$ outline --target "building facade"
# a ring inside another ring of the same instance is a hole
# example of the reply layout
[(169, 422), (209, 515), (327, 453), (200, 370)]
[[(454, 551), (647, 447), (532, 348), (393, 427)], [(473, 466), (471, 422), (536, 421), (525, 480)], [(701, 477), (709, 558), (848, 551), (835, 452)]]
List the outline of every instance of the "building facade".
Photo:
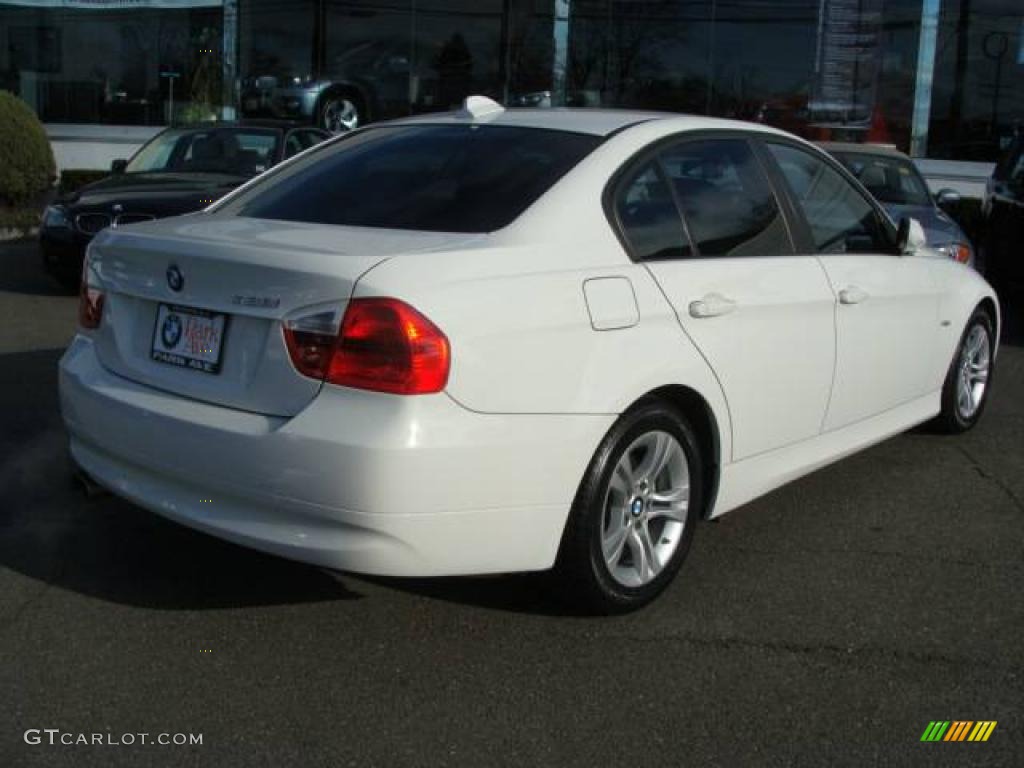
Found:
[(141, 126), (263, 112), (321, 119), (327, 94), (344, 95), (364, 121), (450, 108), (470, 93), (484, 93), (511, 105), (631, 107), (714, 115), (766, 122), (811, 138), (884, 141), (920, 157), (992, 162), (1024, 126), (1024, 0), (17, 0), (0, 3), (0, 87), (19, 94), (52, 130), (70, 132), (70, 127)]

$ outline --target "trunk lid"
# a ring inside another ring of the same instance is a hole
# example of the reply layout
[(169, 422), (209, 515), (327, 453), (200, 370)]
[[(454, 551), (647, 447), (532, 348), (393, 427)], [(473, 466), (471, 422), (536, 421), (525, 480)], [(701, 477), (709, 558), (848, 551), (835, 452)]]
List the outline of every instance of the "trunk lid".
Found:
[[(202, 214), (195, 214), (105, 231), (93, 241), (89, 261), (105, 293), (105, 319), (95, 334), (97, 356), (104, 367), (130, 380), (198, 400), (269, 415), (290, 416), (299, 412), (319, 391), (322, 383), (298, 373), (292, 364), (282, 334), (281, 319), (317, 306), (343, 308), (361, 274), (394, 255), (457, 247), (480, 236), (328, 226)], [(195, 310), (223, 328), (212, 334), (220, 337), (219, 370), (213, 374), (152, 359), (167, 330), (173, 338), (196, 317)], [(168, 328), (168, 314), (176, 314), (175, 327)], [(171, 289), (181, 276), (180, 291)]]

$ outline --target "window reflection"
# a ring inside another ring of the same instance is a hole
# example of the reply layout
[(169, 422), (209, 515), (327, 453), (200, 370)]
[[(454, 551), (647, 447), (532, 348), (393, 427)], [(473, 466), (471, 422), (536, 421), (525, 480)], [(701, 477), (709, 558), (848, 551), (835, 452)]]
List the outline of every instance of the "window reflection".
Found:
[(222, 100), (222, 9), (207, 2), (182, 1), (178, 7), (134, 8), (68, 7), (47, 3), (13, 5), (0, 3), (0, 88), (13, 91), (33, 107), (43, 122), (113, 123), (118, 124), (164, 124), (171, 116), (170, 78), (160, 74), (174, 75), (174, 117), (194, 120), (219, 114)]
[(273, 76), (278, 78), (309, 77), (314, 73), (314, 26), (316, 5), (314, 0), (241, 0), (239, 16), (239, 70), (243, 77)]
[(766, 177), (745, 140), (723, 140), (683, 142), (661, 153), (660, 160), (682, 210), (690, 236), (697, 251), (702, 257), (721, 256), (764, 256), (788, 254), (792, 249), (784, 222)]
[(993, 161), (1000, 158), (1017, 135), (1024, 131), (1024, 16), (1024, 4), (1019, 0), (943, 0), (939, 23), (928, 149), (928, 154), (934, 157)]
[(573, 0), (568, 65), (570, 103), (583, 106), (635, 107), (720, 116), (766, 123), (810, 137), (880, 141), (908, 145), (920, 19), (920, 0)]
[(768, 148), (774, 156), (791, 191), (806, 218), (817, 252), (828, 254), (867, 253), (886, 253), (892, 247), (874, 209), (860, 193), (838, 173), (819, 158), (806, 151), (785, 144), (769, 143)]

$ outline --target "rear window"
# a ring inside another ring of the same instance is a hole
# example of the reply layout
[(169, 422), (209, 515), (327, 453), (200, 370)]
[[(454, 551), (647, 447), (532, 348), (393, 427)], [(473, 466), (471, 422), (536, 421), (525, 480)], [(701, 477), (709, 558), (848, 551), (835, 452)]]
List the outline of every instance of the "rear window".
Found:
[(323, 147), (272, 174), (230, 202), (221, 210), (230, 214), (256, 218), (365, 227), (472, 233), (493, 231), (507, 225), (600, 143), (600, 137), (568, 132), (516, 127), (447, 124), (391, 126), (368, 129)]

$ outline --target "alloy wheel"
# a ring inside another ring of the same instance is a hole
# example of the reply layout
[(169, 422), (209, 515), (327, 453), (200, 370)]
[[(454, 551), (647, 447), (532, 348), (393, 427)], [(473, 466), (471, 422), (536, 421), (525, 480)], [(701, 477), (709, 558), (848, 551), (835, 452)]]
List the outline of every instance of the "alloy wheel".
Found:
[(674, 436), (664, 431), (650, 431), (635, 439), (619, 459), (610, 478), (604, 498), (601, 538), (601, 548), (609, 573), (620, 585), (640, 588), (654, 580), (670, 561), (681, 541), (687, 520), (690, 494), (690, 469), (685, 451)]
[(340, 134), (353, 130), (359, 126), (360, 118), (358, 109), (354, 102), (347, 98), (341, 97), (330, 98), (323, 108), (323, 128), (331, 134)]
[(957, 410), (962, 419), (969, 420), (976, 414), (984, 398), (990, 371), (991, 359), (991, 344), (988, 333), (982, 325), (978, 324), (972, 327), (962, 347), (959, 363), (957, 383)]

